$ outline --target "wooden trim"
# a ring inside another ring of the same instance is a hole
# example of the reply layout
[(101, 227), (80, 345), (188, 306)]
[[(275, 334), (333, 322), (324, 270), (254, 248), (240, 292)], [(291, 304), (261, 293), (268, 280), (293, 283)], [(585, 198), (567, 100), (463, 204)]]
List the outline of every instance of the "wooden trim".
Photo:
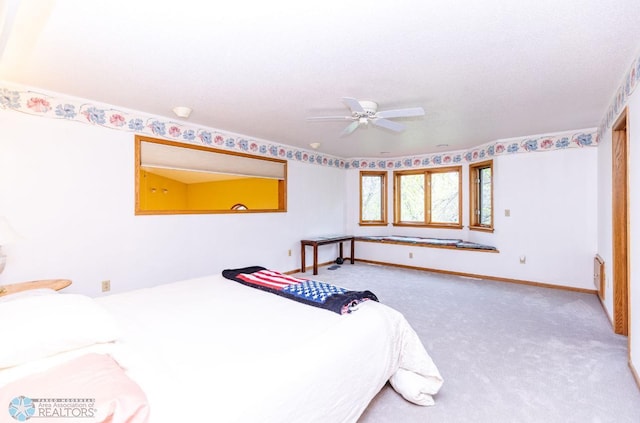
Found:
[(632, 361), (630, 360), (629, 359), (628, 365), (630, 369), (635, 381), (638, 388), (640, 389), (640, 377), (634, 366)]
[(205, 214), (237, 214), (260, 213), (286, 213), (288, 210), (264, 209), (257, 209), (237, 210), (233, 210), (230, 209), (226, 210), (160, 210), (154, 211), (144, 210), (136, 211), (135, 215), (175, 215), (182, 214), (186, 215)]
[(134, 190), (134, 214), (137, 215), (143, 213), (143, 206), (147, 206), (140, 204), (140, 186), (141, 182), (140, 178), (141, 166), (141, 149), (140, 144), (142, 139), (137, 135), (136, 135), (134, 140), (135, 146), (134, 158), (135, 162), (134, 167), (134, 181), (135, 185)]
[(355, 237), (355, 241), (366, 242), (378, 243), (389, 244), (393, 244), (407, 246), (412, 246), (432, 248), (436, 248), (456, 250), (463, 251), (484, 252), (489, 253), (499, 253), (500, 251), (496, 249), (496, 250), (477, 249), (461, 247), (442, 245), (415, 242), (406, 242), (394, 240), (383, 240), (368, 239)]
[[(288, 161), (283, 159), (256, 155), (240, 152), (220, 149), (202, 145), (190, 144), (145, 136), (136, 134), (134, 138), (135, 150), (134, 179), (135, 183), (134, 196), (134, 215), (165, 215), (188, 214), (217, 214), (272, 213), (287, 212), (287, 191), (288, 169)], [(279, 163), (283, 165), (284, 179), (278, 179), (278, 209), (261, 209), (237, 210), (227, 209), (205, 210), (150, 210), (144, 209), (140, 201), (141, 145), (142, 142), (160, 144), (175, 147), (203, 151), (209, 153), (213, 153)]]
[[(284, 274), (290, 274), (303, 273), (300, 268), (296, 268), (296, 269), (284, 272)], [(333, 261), (330, 261), (326, 262), (318, 263), (318, 267), (321, 267), (333, 264), (335, 264), (335, 262)], [(309, 266), (306, 266), (306, 267), (305, 271), (313, 268), (313, 265)], [(352, 258), (348, 257), (344, 257), (343, 260), (349, 260)]]
[(288, 168), (288, 161), (284, 161), (284, 168), (285, 180), (278, 180), (278, 211), (287, 212), (287, 190)]
[[(387, 213), (387, 183), (388, 171), (360, 171), (359, 176), (359, 225), (364, 226), (382, 226), (388, 224)], [(364, 176), (372, 177), (376, 176), (380, 177), (381, 181), (381, 220), (363, 221), (362, 216), (362, 198), (362, 180)]]
[(63, 289), (72, 284), (71, 280), (65, 279), (49, 279), (47, 280), (40, 280), (4, 285), (0, 285), (0, 296), (12, 294), (28, 290), (39, 289), (45, 289), (43, 288), (58, 290)]
[(255, 155), (236, 151), (219, 149), (218, 148), (195, 144), (190, 144), (157, 138), (135, 134), (135, 140), (137, 143), (143, 141), (160, 144), (183, 148), (187, 148), (210, 152), (255, 159), (275, 162), (285, 164), (286, 166), (287, 160), (272, 157)]
[(629, 294), (629, 229), (628, 168), (628, 157), (627, 114), (629, 109), (625, 108), (612, 127), (612, 231), (613, 263), (612, 267), (613, 281), (613, 316), (615, 333), (628, 336), (629, 330), (629, 306), (628, 302)]
[(522, 280), (484, 275), (452, 271), (430, 268), (421, 267), (390, 263), (357, 258), (358, 262), (389, 266), (407, 269), (425, 271), (436, 273), (452, 275), (472, 278), (526, 285), (544, 288), (548, 288), (576, 292), (592, 294), (596, 295), (596, 290), (557, 285), (531, 281)]
[[(493, 232), (494, 224), (494, 194), (493, 183), (494, 179), (493, 160), (489, 160), (481, 162), (475, 163), (469, 165), (469, 229), (474, 230), (490, 232)], [(481, 225), (480, 222), (479, 216), (476, 212), (479, 208), (480, 189), (479, 180), (479, 176), (480, 170), (484, 169), (488, 167), (491, 171), (491, 221), (490, 225)]]
[(491, 228), (483, 226), (471, 226), (471, 225), (467, 228), (469, 228), (469, 230), (486, 232), (491, 233), (495, 232), (494, 231), (494, 228)]
[[(394, 226), (400, 226), (426, 227), (437, 228), (462, 229), (462, 204), (463, 200), (462, 187), (462, 166), (447, 166), (445, 167), (422, 169), (401, 170), (393, 172), (393, 176)], [(458, 223), (449, 224), (442, 222), (431, 223), (431, 196), (430, 192), (431, 180), (431, 175), (439, 173), (446, 173), (449, 172), (458, 172)], [(424, 174), (424, 188), (425, 192), (424, 197), (424, 222), (418, 222), (401, 221), (401, 203), (400, 199), (401, 195), (400, 182), (400, 178), (405, 175), (419, 175)]]
[(479, 227), (476, 212), (477, 207), (476, 206), (479, 195), (478, 170), (474, 165), (470, 164), (468, 174), (469, 172), (469, 230), (473, 227)]
[(432, 228), (451, 229), (458, 230), (463, 229), (463, 224), (443, 224), (441, 223), (435, 224), (413, 223), (403, 222), (393, 223), (393, 226), (404, 227), (411, 227)]

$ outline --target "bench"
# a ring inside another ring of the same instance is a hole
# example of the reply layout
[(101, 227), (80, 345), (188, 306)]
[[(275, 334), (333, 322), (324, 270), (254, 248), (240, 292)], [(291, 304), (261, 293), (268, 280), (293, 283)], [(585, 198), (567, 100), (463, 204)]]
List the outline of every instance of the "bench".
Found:
[(498, 253), (499, 252), (496, 247), (488, 245), (456, 239), (419, 237), (401, 236), (391, 235), (393, 236), (358, 236), (354, 239), (358, 241), (384, 243), (407, 245), (413, 245), (423, 247), (430, 247), (456, 249)]

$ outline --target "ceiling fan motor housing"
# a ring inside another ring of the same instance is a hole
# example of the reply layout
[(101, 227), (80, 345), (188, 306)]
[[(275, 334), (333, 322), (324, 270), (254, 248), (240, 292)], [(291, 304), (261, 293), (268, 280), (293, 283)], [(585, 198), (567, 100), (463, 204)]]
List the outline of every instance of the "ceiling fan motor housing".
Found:
[(355, 111), (353, 112), (353, 116), (357, 118), (373, 118), (377, 111), (378, 105), (376, 102), (363, 100), (358, 102), (364, 110), (364, 113)]

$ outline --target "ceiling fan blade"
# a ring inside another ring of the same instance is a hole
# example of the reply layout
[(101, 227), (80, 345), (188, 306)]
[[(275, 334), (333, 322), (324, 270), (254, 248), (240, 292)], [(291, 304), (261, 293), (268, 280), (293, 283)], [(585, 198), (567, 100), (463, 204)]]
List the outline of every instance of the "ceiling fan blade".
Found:
[(319, 121), (334, 120), (332, 121), (341, 120), (353, 120), (353, 116), (326, 116), (322, 117), (307, 117), (306, 120), (309, 121)]
[(342, 99), (343, 103), (348, 106), (351, 110), (353, 112), (365, 113), (365, 111), (360, 103), (355, 99), (353, 98), (345, 97), (343, 98)]
[(371, 119), (371, 121), (374, 125), (388, 129), (396, 132), (400, 132), (404, 130), (405, 126), (399, 123), (386, 119), (381, 118), (377, 118), (375, 119)]
[(410, 108), (389, 110), (377, 112), (376, 116), (380, 118), (393, 118), (406, 117), (425, 116), (425, 111), (420, 106), (415, 108)]
[(345, 128), (342, 132), (340, 136), (343, 137), (349, 135), (357, 129), (359, 125), (359, 121), (357, 120), (355, 120)]

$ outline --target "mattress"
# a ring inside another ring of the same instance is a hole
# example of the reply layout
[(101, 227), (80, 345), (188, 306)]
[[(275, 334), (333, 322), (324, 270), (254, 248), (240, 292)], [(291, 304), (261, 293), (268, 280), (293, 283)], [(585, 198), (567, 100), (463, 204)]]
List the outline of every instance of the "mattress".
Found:
[[(374, 301), (365, 301), (353, 312), (342, 315), (275, 295), (215, 275), (97, 298), (45, 290), (12, 295), (0, 302), (0, 319), (15, 319), (19, 324), (6, 326), (4, 335), (16, 342), (0, 351), (0, 400), (16, 403), (15, 412), (32, 400), (38, 404), (31, 412), (44, 413), (41, 403), (75, 391), (95, 401), (95, 417), (86, 422), (173, 423), (177, 421), (264, 422), (355, 422), (373, 398), (388, 381), (406, 399), (420, 405), (430, 405), (442, 384), (441, 376), (416, 334), (400, 312)], [(69, 375), (63, 388), (59, 374)]]
[(372, 301), (364, 302), (355, 313), (340, 315), (275, 296), (232, 282), (217, 275), (99, 298), (99, 302), (113, 314), (124, 331), (114, 356), (146, 393), (151, 407), (151, 421), (155, 423), (181, 421), (272, 422), (354, 422), (391, 376), (404, 365), (422, 376), (426, 391), (437, 391), (442, 382), (441, 376), (412, 329), (400, 313), (382, 304)]

